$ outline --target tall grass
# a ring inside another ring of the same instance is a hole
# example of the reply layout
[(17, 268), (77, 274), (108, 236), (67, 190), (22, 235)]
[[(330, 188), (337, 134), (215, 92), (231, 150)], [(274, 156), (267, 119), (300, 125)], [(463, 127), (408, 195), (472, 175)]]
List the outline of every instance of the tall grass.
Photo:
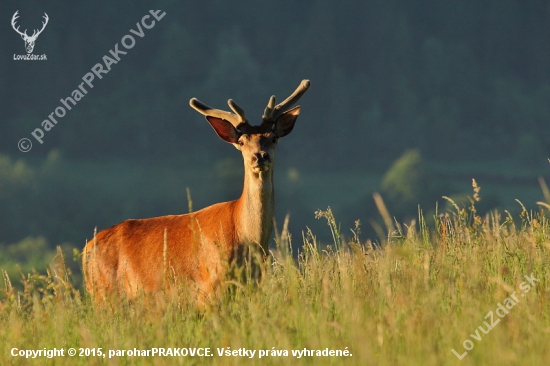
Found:
[[(123, 299), (105, 306), (93, 306), (89, 298), (71, 284), (71, 276), (63, 265), (55, 266), (46, 275), (30, 274), (23, 279), (24, 290), (17, 292), (7, 280), (0, 299), (0, 364), (111, 365), (189, 365), (206, 363), (215, 365), (268, 364), (441, 365), (542, 365), (550, 361), (550, 308), (549, 304), (550, 222), (544, 214), (534, 214), (524, 211), (517, 223), (512, 217), (494, 212), (483, 217), (476, 215), (474, 199), (470, 208), (455, 207), (455, 212), (436, 215), (434, 224), (429, 227), (420, 212), (418, 222), (404, 225), (386, 220), (389, 231), (385, 231), (381, 242), (361, 241), (359, 225), (350, 232), (350, 238), (343, 237), (330, 210), (318, 212), (318, 216), (326, 218), (335, 240), (331, 246), (321, 247), (312, 232), (303, 233), (301, 252), (293, 255), (289, 236), (284, 232), (277, 236), (277, 247), (266, 265), (261, 282), (250, 281), (229, 286), (221, 298), (204, 311), (198, 311), (183, 299), (162, 299), (155, 306), (140, 300), (130, 302)], [(113, 350), (143, 350), (161, 347), (209, 347), (212, 357), (70, 357), (66, 351), (70, 348), (102, 348), (103, 353)], [(10, 356), (13, 347), (20, 349), (65, 348), (65, 357), (28, 359)], [(291, 350), (349, 350), (348, 357), (293, 356)], [(254, 358), (218, 356), (217, 347), (232, 350), (243, 348), (257, 351)], [(519, 301), (500, 319), (494, 311), (515, 292)], [(490, 323), (489, 311), (500, 321), (487, 335), (479, 331), (479, 326), (488, 329), (484, 322)], [(526, 275), (539, 279), (527, 292), (521, 289)], [(272, 356), (272, 350), (288, 350), (288, 356)], [(268, 355), (258, 359), (259, 350), (268, 350)], [(464, 357), (459, 360), (452, 350)]]

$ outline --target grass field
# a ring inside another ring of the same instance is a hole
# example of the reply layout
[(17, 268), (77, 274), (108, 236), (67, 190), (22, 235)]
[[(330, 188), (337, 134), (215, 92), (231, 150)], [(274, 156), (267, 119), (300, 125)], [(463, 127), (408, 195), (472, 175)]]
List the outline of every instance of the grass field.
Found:
[[(484, 217), (476, 216), (475, 207), (455, 207), (455, 211), (436, 216), (434, 224), (428, 228), (421, 213), (415, 223), (399, 224), (392, 221), (379, 200), (379, 208), (387, 227), (379, 229), (384, 240), (375, 243), (362, 239), (359, 226), (342, 236), (330, 209), (316, 214), (330, 225), (334, 240), (331, 246), (321, 247), (313, 233), (307, 232), (300, 238), (289, 238), (284, 229), (277, 237), (277, 246), (265, 267), (262, 281), (257, 284), (252, 281), (228, 285), (224, 296), (204, 311), (197, 311), (186, 300), (159, 296), (155, 306), (145, 301), (112, 301), (109, 306), (93, 306), (89, 298), (73, 285), (61, 255), (47, 274), (34, 273), (24, 276), (24, 291), (17, 291), (7, 282), (0, 295), (0, 365), (191, 365), (195, 364), (238, 365), (243, 364), (384, 365), (544, 365), (550, 360), (550, 275), (550, 221), (541, 213), (522, 212), (520, 218), (494, 212)], [(63, 349), (63, 356), (26, 358), (23, 350), (48, 351)], [(147, 356), (147, 350), (160, 349), (181, 355)], [(290, 253), (290, 240), (304, 242), (299, 254)], [(69, 348), (76, 350), (76, 356), (68, 356)]]

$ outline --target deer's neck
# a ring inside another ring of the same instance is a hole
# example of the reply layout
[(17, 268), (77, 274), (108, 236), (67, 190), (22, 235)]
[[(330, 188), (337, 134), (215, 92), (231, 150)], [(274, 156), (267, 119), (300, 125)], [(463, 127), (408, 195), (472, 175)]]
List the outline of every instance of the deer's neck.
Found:
[(274, 204), (273, 169), (257, 174), (245, 168), (245, 175), (243, 192), (239, 200), (239, 215), (240, 241), (247, 244), (260, 245), (267, 255), (268, 242), (272, 233), (273, 226)]

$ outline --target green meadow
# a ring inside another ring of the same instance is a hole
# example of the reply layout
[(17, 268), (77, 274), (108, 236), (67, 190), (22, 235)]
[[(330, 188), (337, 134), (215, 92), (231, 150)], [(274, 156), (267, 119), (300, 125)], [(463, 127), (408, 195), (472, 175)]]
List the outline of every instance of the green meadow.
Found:
[[(391, 218), (380, 196), (374, 198), (384, 224), (378, 227), (380, 240), (363, 239), (360, 222), (352, 229), (343, 231), (330, 209), (316, 212), (316, 216), (327, 223), (333, 242), (322, 246), (312, 231), (307, 229), (301, 237), (291, 237), (287, 221), (276, 235), (276, 246), (264, 266), (261, 282), (246, 277), (241, 281), (227, 280), (222, 296), (200, 311), (184, 296), (158, 295), (155, 299), (141, 298), (130, 301), (120, 297), (98, 305), (73, 281), (68, 259), (60, 248), (46, 273), (22, 273), (20, 278), (12, 278), (3, 270), (4, 284), (0, 296), (0, 364), (27, 365), (187, 365), (202, 364), (225, 365), (255, 364), (380, 365), (543, 365), (550, 359), (550, 304), (550, 221), (543, 211), (548, 208), (543, 202), (539, 212), (523, 210), (517, 217), (495, 211), (480, 216), (476, 209), (479, 190), (476, 184), (468, 205), (460, 205), (449, 199), (452, 210), (427, 217), (420, 211), (417, 218), (402, 224)], [(77, 355), (67, 355), (71, 348)], [(78, 259), (78, 250), (72, 254)]]

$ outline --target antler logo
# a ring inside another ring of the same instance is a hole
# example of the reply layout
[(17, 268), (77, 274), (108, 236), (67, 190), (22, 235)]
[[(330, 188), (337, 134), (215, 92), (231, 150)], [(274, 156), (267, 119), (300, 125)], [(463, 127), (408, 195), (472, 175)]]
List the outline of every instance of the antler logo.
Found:
[(16, 29), (16, 20), (19, 16), (17, 10), (12, 18), (11, 24), (14, 30), (19, 34), (20, 34), (25, 43), (25, 47), (28, 54), (32, 53), (35, 45), (35, 41), (47, 25), (49, 18), (47, 14), (44, 15), (45, 20), (42, 24), (42, 29), (38, 30), (34, 30), (31, 36), (27, 35), (26, 28), (24, 32), (19, 31), (19, 25)]

